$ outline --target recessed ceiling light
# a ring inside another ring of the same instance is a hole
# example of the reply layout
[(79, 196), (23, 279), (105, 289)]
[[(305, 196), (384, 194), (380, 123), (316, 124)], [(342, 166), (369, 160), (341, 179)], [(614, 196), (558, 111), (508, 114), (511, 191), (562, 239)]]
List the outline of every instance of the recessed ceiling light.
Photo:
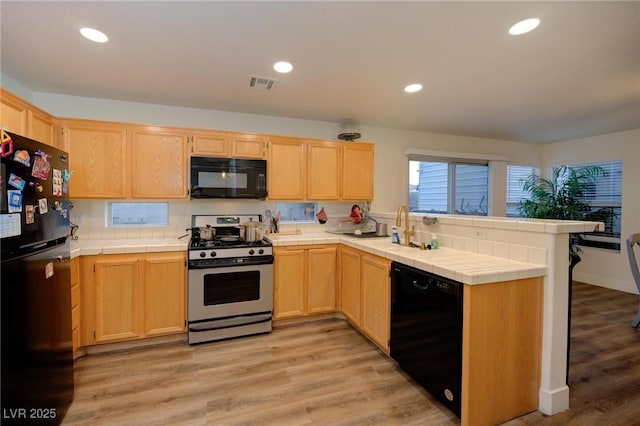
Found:
[(421, 91), (423, 87), (421, 84), (419, 84), (415, 83), (417, 84), (413, 84), (407, 85), (404, 89), (404, 91), (408, 93), (413, 93)]
[(86, 38), (92, 41), (99, 43), (104, 43), (108, 41), (108, 37), (102, 32), (98, 30), (91, 28), (86, 27), (81, 29), (80, 28), (80, 33)]
[(286, 73), (290, 72), (293, 68), (292, 64), (288, 62), (284, 61), (278, 61), (280, 62), (276, 62), (273, 66), (274, 70), (280, 73)]
[(527, 33), (538, 27), (540, 23), (540, 20), (536, 18), (530, 18), (521, 21), (515, 24), (508, 30), (511, 35), (519, 35)]

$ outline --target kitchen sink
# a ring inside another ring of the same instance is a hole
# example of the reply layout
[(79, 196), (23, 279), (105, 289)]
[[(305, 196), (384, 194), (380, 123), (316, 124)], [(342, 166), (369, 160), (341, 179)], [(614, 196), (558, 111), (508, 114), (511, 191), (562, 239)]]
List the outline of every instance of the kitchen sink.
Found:
[(388, 235), (377, 235), (375, 231), (373, 232), (364, 232), (360, 234), (356, 234), (353, 232), (332, 232), (332, 233), (345, 236), (357, 238), (387, 238), (390, 236)]

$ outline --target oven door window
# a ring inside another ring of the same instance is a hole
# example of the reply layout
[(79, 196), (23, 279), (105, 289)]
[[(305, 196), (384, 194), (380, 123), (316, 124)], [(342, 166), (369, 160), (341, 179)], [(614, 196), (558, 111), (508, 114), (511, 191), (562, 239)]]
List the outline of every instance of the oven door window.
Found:
[(204, 305), (208, 306), (259, 300), (260, 296), (260, 271), (246, 271), (244, 272), (239, 272), (212, 274), (208, 274), (204, 276)]

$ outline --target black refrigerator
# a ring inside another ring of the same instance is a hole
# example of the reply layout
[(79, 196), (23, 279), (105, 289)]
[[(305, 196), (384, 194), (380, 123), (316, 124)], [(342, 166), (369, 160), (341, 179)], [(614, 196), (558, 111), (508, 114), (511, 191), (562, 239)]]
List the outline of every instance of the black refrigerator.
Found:
[(0, 211), (1, 255), (1, 424), (60, 424), (72, 400), (74, 392), (70, 281), (69, 211), (70, 207), (68, 196), (70, 175), (67, 153), (33, 140), (1, 130)]

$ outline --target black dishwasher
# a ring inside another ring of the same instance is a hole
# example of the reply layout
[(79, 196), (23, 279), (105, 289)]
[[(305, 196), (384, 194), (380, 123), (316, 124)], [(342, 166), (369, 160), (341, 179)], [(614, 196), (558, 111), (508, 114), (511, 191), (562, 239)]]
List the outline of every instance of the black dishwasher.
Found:
[(462, 336), (463, 296), (463, 285), (458, 282), (399, 263), (391, 262), (391, 310), (390, 355), (404, 371), (459, 417), (461, 405)]

